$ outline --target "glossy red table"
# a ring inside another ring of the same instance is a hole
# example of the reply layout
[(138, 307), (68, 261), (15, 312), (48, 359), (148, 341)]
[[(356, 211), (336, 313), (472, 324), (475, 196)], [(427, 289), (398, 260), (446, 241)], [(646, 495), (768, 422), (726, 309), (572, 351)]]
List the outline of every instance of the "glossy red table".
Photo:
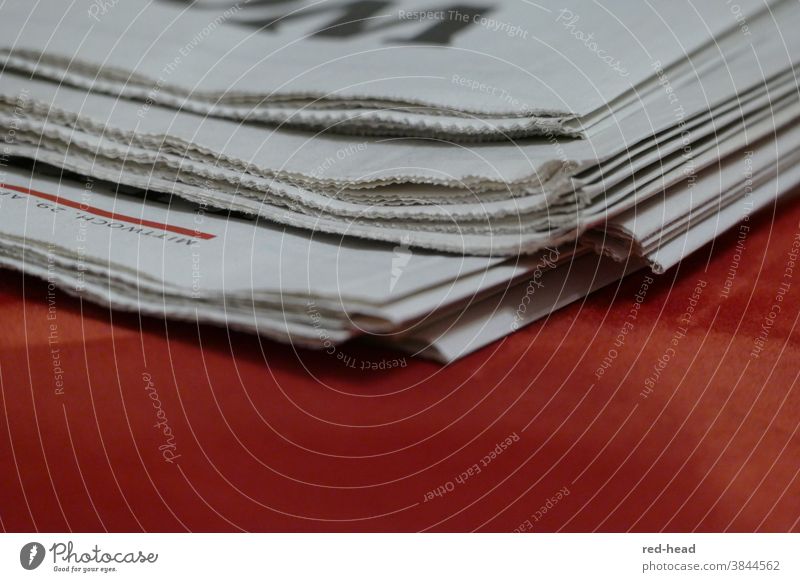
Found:
[[(645, 273), (639, 273), (448, 367), (411, 358), (404, 367), (381, 370), (351, 368), (336, 358), (218, 329), (112, 312), (58, 292), (49, 295), (47, 283), (0, 270), (0, 522), (5, 531), (784, 531), (800, 530), (800, 418), (799, 359), (800, 267), (792, 263), (800, 229), (800, 202), (790, 202), (761, 214), (704, 249), (642, 291)], [(398, 358), (391, 350), (349, 344), (341, 350), (356, 363)]]

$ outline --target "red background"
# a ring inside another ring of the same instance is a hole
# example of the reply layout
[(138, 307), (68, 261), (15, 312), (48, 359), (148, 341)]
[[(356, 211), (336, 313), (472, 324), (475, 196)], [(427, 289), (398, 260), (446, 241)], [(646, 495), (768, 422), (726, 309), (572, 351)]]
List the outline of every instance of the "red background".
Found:
[[(719, 294), (735, 260), (738, 231), (730, 232), (665, 275), (650, 288), (634, 326), (607, 373), (597, 381), (594, 372), (611, 347), (645, 275), (641, 272), (450, 366), (409, 359), (407, 367), (381, 371), (350, 370), (327, 354), (303, 351), (227, 330), (113, 312), (56, 292), (56, 341), (50, 345), (46, 283), (0, 270), (0, 521), (5, 531), (472, 531), (559, 531), (787, 531), (800, 529), (800, 395), (797, 390), (800, 271), (785, 279), (789, 251), (800, 228), (800, 203), (791, 202), (753, 218), (728, 299)], [(688, 330), (648, 398), (641, 397), (644, 381), (670, 344), (696, 283), (708, 281)], [(177, 460), (168, 464), (159, 450), (165, 439), (153, 426), (157, 420), (144, 375), (149, 373), (173, 433)], [(792, 282), (758, 359), (749, 355), (783, 280)], [(455, 480), (514, 432), (520, 438), (472, 477)], [(342, 351), (363, 361), (400, 357), (389, 350), (349, 344)], [(56, 394), (51, 351), (56, 347), (64, 373), (64, 394)], [(426, 493), (441, 485), (452, 490), (425, 502)], [(570, 493), (548, 503), (565, 486)]]

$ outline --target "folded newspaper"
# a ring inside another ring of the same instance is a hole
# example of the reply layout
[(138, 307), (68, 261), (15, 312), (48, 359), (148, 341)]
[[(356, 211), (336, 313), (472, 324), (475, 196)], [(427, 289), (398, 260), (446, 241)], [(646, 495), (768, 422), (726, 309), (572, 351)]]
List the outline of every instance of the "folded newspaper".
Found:
[(206, 0), (191, 2), (171, 0), (78, 0), (74, 2), (11, 0), (4, 3), (2, 54), (8, 64), (64, 83), (217, 116), (344, 131), (495, 138), (539, 134), (590, 134), (615, 123), (615, 113), (636, 108), (643, 95), (659, 91), (653, 63), (659, 63), (676, 80), (692, 73), (684, 66), (688, 56), (704, 62), (720, 59), (715, 43), (730, 41), (741, 45), (742, 36), (752, 34), (756, 20), (771, 18), (770, 9), (793, 1), (740, 0), (736, 3), (671, 0), (643, 3), (615, 0), (601, 4), (588, 0), (576, 0), (568, 4), (515, 0), (458, 2), (419, 0), (365, 2), (354, 0), (313, 2), (309, 1)]
[(99, 1), (8, 1), (0, 9), (4, 41), (0, 42), (0, 124), (4, 129), (0, 207), (0, 262), (52, 280), (66, 289), (117, 308), (226, 325), (309, 346), (331, 345), (362, 334), (445, 362), (470, 352), (645, 265), (661, 273), (755, 210), (774, 202), (800, 182), (794, 159), (800, 157), (799, 104), (795, 67), (800, 54), (800, 5), (793, 1), (603, 3), (578, 0), (569, 6), (519, 1), (438, 6), (417, 2)]

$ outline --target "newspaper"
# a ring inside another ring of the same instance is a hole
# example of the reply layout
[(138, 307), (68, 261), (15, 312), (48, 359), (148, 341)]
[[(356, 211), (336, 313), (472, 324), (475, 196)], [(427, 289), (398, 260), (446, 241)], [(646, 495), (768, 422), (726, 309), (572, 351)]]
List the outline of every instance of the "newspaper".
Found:
[[(473, 305), (469, 309), (419, 327), (407, 334), (393, 339), (390, 344), (409, 353), (444, 363), (448, 363), (489, 345), (534, 322), (549, 319), (558, 310), (580, 300), (585, 300), (593, 292), (619, 281), (624, 276), (643, 268), (644, 264), (636, 258), (620, 262), (604, 256), (591, 254), (581, 257), (569, 263), (550, 270), (541, 271), (504, 293), (489, 297)], [(494, 350), (503, 347), (501, 343), (487, 353), (488, 358)]]
[[(257, 288), (225, 288), (218, 279), (204, 280), (207, 272), (214, 274), (225, 256), (212, 252), (197, 253), (180, 233), (154, 233), (156, 218), (171, 226), (184, 226), (189, 234), (225, 232), (224, 244), (243, 252), (242, 233), (254, 242), (256, 229), (275, 237), (276, 225), (216, 215), (205, 208), (157, 197), (143, 205), (134, 197), (142, 194), (113, 194), (91, 180), (78, 185), (52, 178), (31, 179), (26, 169), (5, 171), (0, 207), (5, 218), (0, 239), (0, 263), (55, 281), (93, 300), (144, 313), (222, 324), (313, 347), (337, 343), (365, 332), (412, 353), (446, 362), (470, 353), (638, 269), (645, 263), (630, 252), (637, 253), (659, 273), (800, 184), (797, 142), (800, 131), (794, 125), (773, 136), (750, 143), (703, 172), (610, 224), (595, 246), (615, 256), (615, 260), (584, 256), (584, 246), (551, 250), (535, 258), (463, 264), (464, 258), (441, 256), (426, 265), (414, 265), (419, 251), (393, 247), (390, 260), (387, 249), (370, 246), (366, 255), (351, 238), (336, 241), (343, 262), (368, 260), (376, 277), (342, 279), (335, 292), (338, 300), (330, 301), (332, 273), (323, 271), (317, 280), (311, 276), (333, 263), (323, 234), (320, 241), (303, 243), (304, 231), (281, 233), (280, 253), (287, 253), (286, 270), (278, 268), (280, 283), (263, 278)], [(76, 232), (65, 228), (66, 210), (104, 210), (116, 212), (110, 225), (101, 213)], [(251, 261), (238, 262), (224, 272), (222, 281), (240, 282), (259, 275)], [(146, 237), (143, 250), (137, 251), (122, 237), (127, 236)], [(344, 308), (360, 329), (342, 326), (340, 314)], [(74, 234), (76, 245), (70, 252), (55, 252)], [(191, 291), (185, 288), (188, 280), (180, 264), (192, 264)], [(12, 225), (23, 225), (25, 244), (19, 245), (19, 228), (14, 236)], [(91, 262), (86, 252), (85, 239), (96, 245)], [(42, 231), (61, 234), (45, 245)], [(145, 255), (147, 262), (125, 262), (125, 257)], [(250, 245), (251, 252), (269, 260), (269, 254)], [(305, 270), (296, 270), (299, 255), (306, 259)], [(29, 214), (31, 203), (47, 220)], [(58, 193), (58, 197), (36, 197), (44, 191)], [(254, 301), (271, 296), (281, 299), (277, 302)], [(163, 260), (154, 260), (153, 241)], [(161, 272), (169, 266), (172, 284)], [(437, 284), (455, 275), (457, 282)], [(625, 234), (628, 243), (613, 238)], [(322, 292), (310, 294), (311, 284)], [(12, 212), (21, 210), (24, 199), (25, 215)], [(13, 254), (15, 238), (20, 253)], [(674, 204), (682, 198), (691, 204)], [(222, 292), (224, 308), (218, 309)]]
[[(361, 333), (390, 333), (429, 318), (432, 312), (443, 313), (507, 285), (537, 268), (538, 256), (508, 260), (437, 254), (401, 246), (370, 244), (355, 239), (322, 235), (213, 211), (207, 207), (148, 193), (127, 193), (89, 178), (79, 181), (8, 166), (0, 174), (0, 244), (4, 264), (50, 279), (70, 292), (122, 309), (222, 324), (308, 345), (319, 345), (321, 328), (326, 341), (338, 342)], [(567, 260), (582, 248), (559, 249), (559, 262)]]
[[(652, 176), (675, 170), (683, 160), (676, 153), (692, 145), (694, 153), (709, 146), (709, 135), (718, 139), (720, 129), (740, 115), (770, 106), (775, 110), (794, 93), (792, 72), (780, 74), (786, 65), (786, 46), (776, 36), (755, 54), (748, 50), (728, 59), (733, 68), (709, 70), (702, 84), (670, 85), (644, 104), (644, 109), (597, 138), (563, 143), (543, 139), (522, 145), (490, 144), (466, 148), (393, 140), (353, 141), (349, 138), (305, 135), (279, 130), (270, 131), (226, 121), (201, 119), (194, 115), (153, 106), (145, 111), (134, 103), (4, 73), (3, 87), (16, 98), (5, 97), (5, 119), (18, 124), (20, 140), (26, 122), (31, 142), (42, 146), (46, 124), (62, 131), (48, 136), (55, 150), (81, 153), (107, 173), (109, 165), (123, 163), (127, 169), (118, 181), (140, 186), (153, 175), (147, 168), (155, 163), (168, 167), (156, 177), (161, 189), (196, 199), (209, 189), (224, 193), (226, 185), (236, 187), (239, 208), (296, 226), (308, 227), (307, 213), (318, 229), (397, 242), (408, 231), (414, 245), (479, 253), (533, 251), (561, 236), (593, 225), (572, 222), (577, 209), (594, 218), (617, 210), (607, 208), (610, 200), (631, 206), (630, 193), (641, 197), (642, 171)], [(454, 195), (461, 205), (441, 204), (441, 198)], [(492, 170), (481, 177), (475, 176), (484, 163)], [(518, 174), (526, 168), (536, 173), (526, 179)], [(139, 164), (144, 166), (133, 180), (129, 174)], [(264, 195), (278, 196), (277, 209)], [(229, 202), (220, 196), (211, 196), (211, 203)], [(403, 204), (397, 190), (404, 192), (410, 204)], [(344, 215), (348, 219), (337, 223), (331, 215)], [(786, 13), (797, 21), (800, 10)], [(428, 181), (426, 170), (440, 179)], [(474, 203), (462, 203), (471, 193)], [(677, 108), (669, 103), (679, 95)], [(496, 237), (481, 235), (489, 229)], [(261, 155), (266, 161), (253, 163)], [(426, 204), (428, 195), (436, 201)]]
[[(485, 347), (530, 323), (549, 318), (556, 310), (583, 299), (592, 292), (615, 283), (625, 276), (649, 266), (655, 274), (662, 274), (727, 231), (738, 225), (741, 232), (747, 232), (751, 216), (795, 192), (800, 185), (800, 156), (797, 147), (800, 130), (792, 128), (776, 139), (768, 139), (731, 157), (722, 168), (713, 168), (697, 177), (691, 184), (691, 196), (687, 197), (687, 183), (668, 191), (663, 196), (649, 201), (644, 207), (619, 217), (603, 229), (589, 233), (583, 238), (601, 254), (584, 256), (547, 271), (533, 273), (505, 292), (488, 297), (463, 311), (436, 319), (392, 340), (390, 344), (409, 352), (446, 363)], [(655, 276), (646, 274), (642, 276), (643, 285), (653, 284)]]
[[(299, 227), (397, 242), (410, 237), (410, 244), (443, 250), (493, 255), (537, 251), (545, 246), (570, 241), (577, 231), (585, 230), (657, 193), (685, 177), (687, 161), (694, 171), (712, 163), (726, 152), (739, 148), (741, 138), (756, 139), (772, 131), (775, 125), (792, 123), (799, 115), (792, 74), (780, 75), (763, 88), (739, 95), (735, 102), (725, 102), (707, 116), (660, 135), (654, 146), (630, 149), (628, 158), (611, 158), (604, 170), (589, 170), (576, 174), (573, 184), (581, 185), (581, 193), (513, 197), (492, 201), (458, 202), (454, 204), (402, 204), (386, 192), (387, 204), (367, 199), (360, 204), (272, 178), (254, 178), (244, 182), (234, 170), (199, 164), (163, 149), (153, 151), (120, 143), (55, 122), (55, 114), (40, 122), (25, 115), (26, 107), (5, 113), (5, 124), (16, 124), (15, 139), (29, 145), (17, 152), (101, 178), (177, 194), (198, 202), (254, 213), (268, 219)], [(40, 93), (43, 84), (28, 84), (29, 95)], [(131, 103), (116, 102), (122, 109)], [(233, 187), (234, 197), (224, 194)], [(687, 142), (687, 134), (695, 139)]]
[[(5, 169), (1, 197), (0, 265), (24, 270), (95, 301), (148, 314), (220, 324), (311, 347), (333, 345), (364, 333), (413, 353), (446, 362), (461, 357), (611, 283), (645, 264), (633, 253), (639, 253), (658, 273), (800, 184), (797, 143), (800, 131), (793, 125), (775, 135), (748, 143), (713, 166), (607, 226), (597, 250), (615, 255), (614, 260), (585, 256), (583, 246), (550, 250), (535, 257), (506, 260), (438, 255), (401, 247), (392, 248), (288, 229), (256, 220), (216, 214), (210, 209), (159, 196), (117, 192), (90, 179), (78, 184), (55, 177), (32, 177), (26, 169)], [(613, 238), (621, 233), (630, 238), (627, 245)], [(690, 187), (689, 205), (674, 203), (685, 198)]]
[(3, 4), (1, 53), (8, 64), (75, 85), (204, 114), (361, 133), (495, 137), (531, 135), (578, 135), (602, 120), (614, 119), (610, 106), (637, 101), (644, 90), (653, 87), (655, 62), (668, 69), (725, 39), (748, 40), (759, 20), (771, 20), (770, 10), (792, 0), (740, 0), (735, 4), (665, 0), (647, 3), (575, 1), (567, 5), (509, 0), (493, 4), (476, 0), (452, 5), (415, 0), (368, 3), (346, 0), (304, 1), (271, 3), (228, 0), (182, 4), (165, 0), (100, 1), (10, 0)]
[[(229, 326), (309, 347), (326, 348), (362, 335), (446, 362), (469, 353), (645, 266), (662, 273), (742, 218), (786, 195), (800, 180), (800, 108), (795, 71), (800, 57), (800, 4), (786, 0), (701, 4), (683, 0), (634, 4), (577, 1), (568, 8), (518, 1), (434, 9), (424, 2), (191, 2), (133, 0), (126, 2), (9, 2), (1, 6), (0, 81), (0, 265), (47, 279), (53, 286), (112, 307), (157, 316)], [(36, 161), (33, 167), (10, 167), (11, 158)]]
[(646, 259), (656, 273), (662, 273), (676, 264), (684, 257), (695, 251), (738, 223), (749, 221), (750, 216), (792, 191), (800, 182), (800, 129), (795, 125), (777, 132), (771, 137), (749, 144), (721, 161), (718, 166), (700, 173), (689, 183), (666, 191), (663, 198), (653, 200), (615, 218), (606, 226), (602, 235), (595, 233), (585, 239), (594, 241), (596, 247), (620, 259), (632, 251)]
[(673, 78), (664, 67), (654, 69), (658, 90), (642, 97), (634, 111), (623, 117), (615, 116), (612, 124), (590, 140), (533, 139), (513, 144), (474, 144), (458, 147), (430, 140), (375, 139), (311, 134), (215, 119), (145, 103), (136, 103), (114, 98), (103, 99), (96, 91), (72, 90), (49, 83), (20, 82), (20, 78), (3, 73), (2, 93), (11, 108), (19, 101), (20, 91), (28, 91), (29, 102), (54, 106), (44, 114), (58, 121), (80, 116), (83, 126), (150, 150), (170, 149), (195, 161), (208, 161), (242, 172), (338, 190), (345, 188), (369, 189), (388, 184), (424, 183), (477, 190), (524, 192), (567, 185), (575, 171), (584, 170), (622, 154), (663, 131), (680, 126), (725, 103), (735, 103), (737, 95), (764, 85), (765, 81), (791, 69), (800, 54), (800, 40), (787, 33), (800, 23), (800, 9), (792, 3), (779, 5), (773, 15), (780, 18), (780, 29), (773, 23), (751, 28), (760, 41), (749, 46), (736, 37), (708, 50), (717, 57), (709, 63), (691, 64), (692, 75)]

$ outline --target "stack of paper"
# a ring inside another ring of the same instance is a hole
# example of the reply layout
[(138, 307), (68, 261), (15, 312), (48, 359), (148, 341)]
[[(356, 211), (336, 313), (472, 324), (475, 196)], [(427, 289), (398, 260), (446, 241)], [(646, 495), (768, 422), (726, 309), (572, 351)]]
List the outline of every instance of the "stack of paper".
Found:
[[(800, 113), (795, 65), (800, 55), (800, 6), (793, 0), (745, 0), (738, 3), (680, 1), (640, 3), (577, 1), (568, 8), (510, 0), (492, 8), (479, 2), (442, 8), (421, 2), (190, 2), (9, 1), (2, 7), (0, 122), (6, 130), (5, 155), (31, 159), (101, 181), (137, 188), (123, 198), (108, 183), (91, 190), (100, 211), (173, 228), (190, 229), (202, 215), (202, 234), (179, 244), (167, 236), (144, 235), (137, 222), (109, 219), (114, 227), (76, 216), (86, 189), (66, 181), (14, 173), (0, 199), (4, 264), (44, 275), (49, 265), (64, 286), (118, 307), (228, 324), (315, 346), (367, 333), (448, 360), (478, 347), (647, 263), (660, 272), (799, 183), (800, 131), (794, 129)], [(98, 233), (81, 260), (75, 229), (89, 225)], [(43, 214), (33, 191), (58, 197), (50, 214)], [(168, 205), (153, 203), (155, 193), (165, 194)], [(205, 264), (203, 277), (191, 270)]]

